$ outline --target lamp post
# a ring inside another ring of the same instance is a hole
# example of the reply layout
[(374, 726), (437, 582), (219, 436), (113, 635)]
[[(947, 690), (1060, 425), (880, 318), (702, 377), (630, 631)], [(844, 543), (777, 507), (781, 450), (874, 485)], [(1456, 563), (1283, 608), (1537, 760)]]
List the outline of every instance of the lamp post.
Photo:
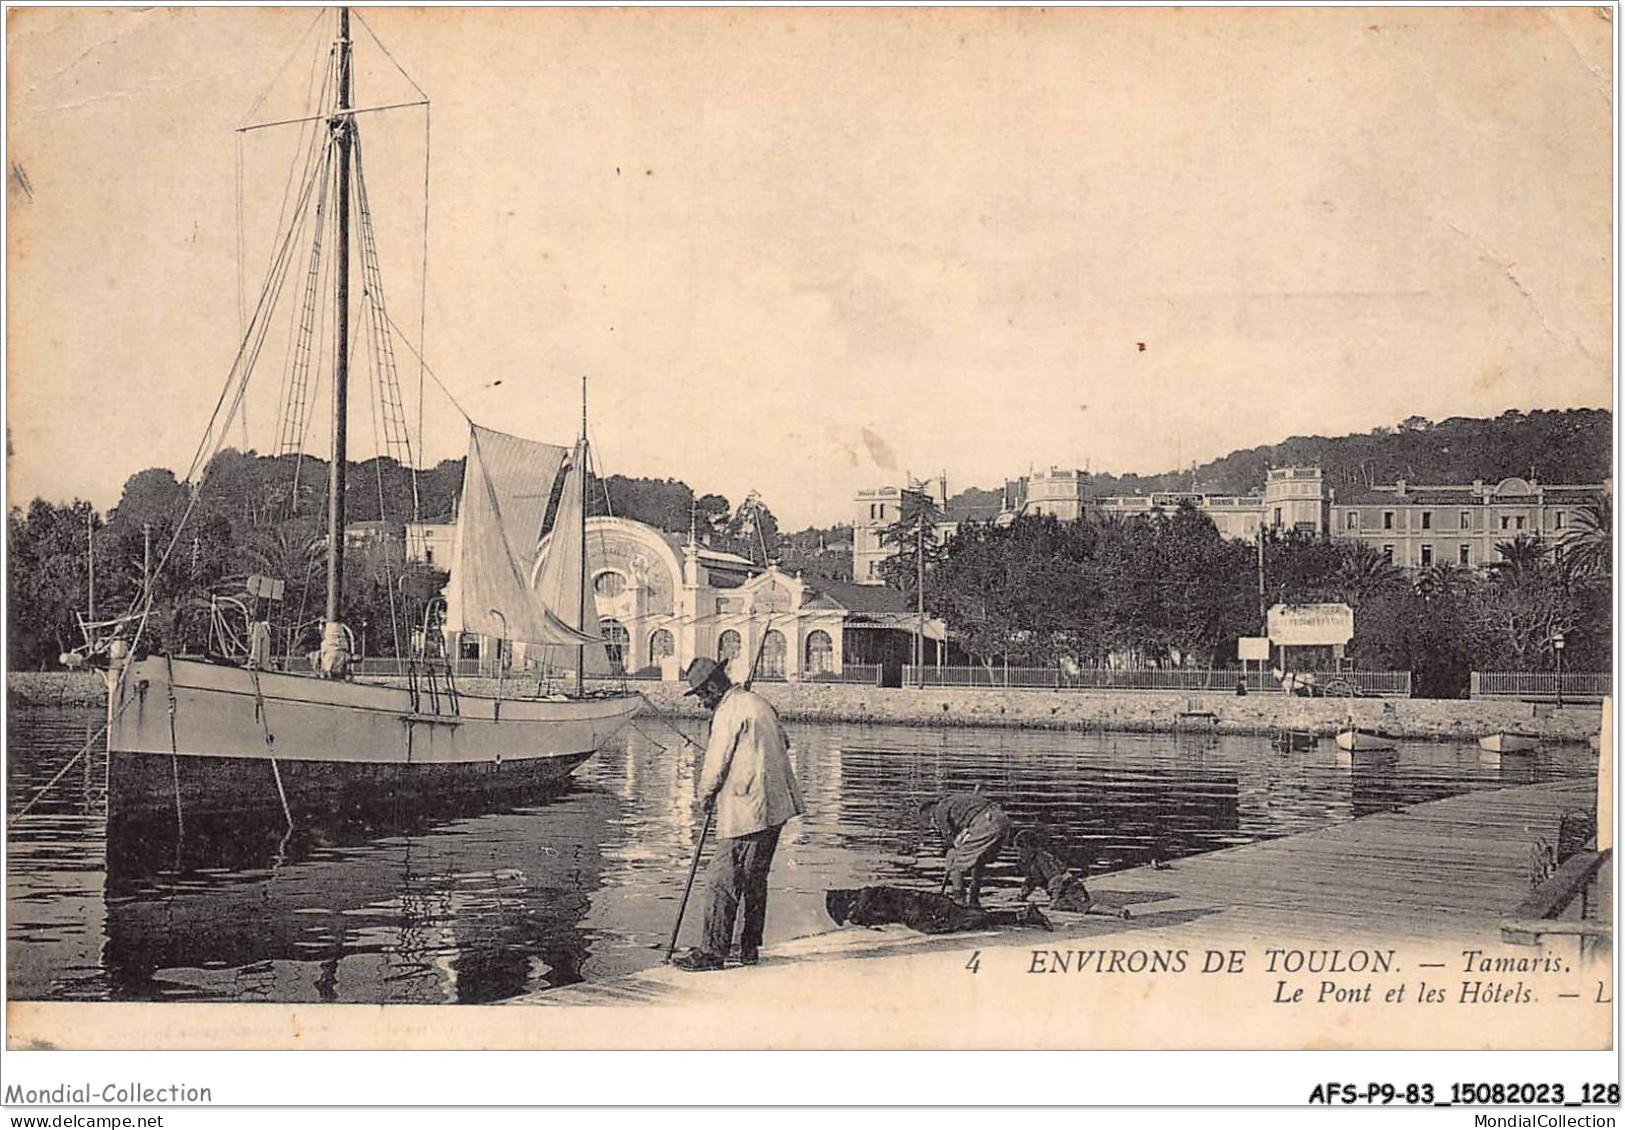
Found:
[(1562, 662), (1565, 643), (1564, 635), (1560, 632), (1552, 636), (1552, 645), (1554, 649), (1556, 661), (1556, 706), (1561, 709), (1563, 705), (1563, 667)]

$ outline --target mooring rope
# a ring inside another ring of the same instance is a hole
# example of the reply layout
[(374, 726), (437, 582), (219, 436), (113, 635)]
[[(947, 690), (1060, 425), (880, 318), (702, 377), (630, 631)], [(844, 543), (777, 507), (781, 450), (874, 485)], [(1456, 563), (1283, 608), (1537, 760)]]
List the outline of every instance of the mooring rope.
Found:
[(658, 706), (644, 693), (640, 691), (636, 694), (650, 710), (654, 718), (669, 729), (686, 743), (696, 749), (703, 751), (705, 747), (681, 730), (665, 716)]
[(293, 827), (291, 813), (280, 772), (277, 759), (274, 755), (274, 737), (268, 728), (268, 722), (258, 669), (253, 667), (248, 667), (255, 693), (255, 711), (257, 720), (261, 723), (264, 742), (287, 826), (290, 831)]
[(184, 824), (178, 767), (178, 746), (176, 734), (176, 724), (177, 702), (174, 689), (173, 657), (166, 653), (165, 657), (168, 676), (166, 681), (169, 731), (171, 742), (171, 754), (172, 776), (178, 837), (184, 838)]
[(107, 723), (86, 741), (79, 751), (44, 785), (40, 788), (18, 812), (9, 818), (14, 821), (25, 816), (44, 795), (61, 780), (80, 759), (86, 756), (96, 741), (102, 737), (135, 699), (131, 698), (125, 702)]

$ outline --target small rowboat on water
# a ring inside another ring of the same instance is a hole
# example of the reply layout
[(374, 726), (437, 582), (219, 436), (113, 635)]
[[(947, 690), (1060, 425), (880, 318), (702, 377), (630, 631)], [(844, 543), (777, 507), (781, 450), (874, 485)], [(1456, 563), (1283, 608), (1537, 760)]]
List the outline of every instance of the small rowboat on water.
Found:
[(1537, 748), (1539, 741), (1535, 736), (1505, 731), (1501, 731), (1480, 737), (1478, 743), (1481, 749), (1489, 752), (1505, 754), (1531, 752)]
[(1352, 726), (1338, 732), (1334, 738), (1338, 747), (1348, 752), (1361, 752), (1394, 750), (1395, 741), (1372, 732), (1360, 730)]

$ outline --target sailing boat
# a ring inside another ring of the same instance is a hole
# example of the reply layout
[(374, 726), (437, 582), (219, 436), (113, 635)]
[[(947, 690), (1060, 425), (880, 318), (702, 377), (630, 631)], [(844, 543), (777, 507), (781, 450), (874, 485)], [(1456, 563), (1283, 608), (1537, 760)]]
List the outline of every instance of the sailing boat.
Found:
[[(585, 541), (586, 427), (571, 450), (471, 425), (447, 606), (448, 630), (576, 651), (576, 695), (522, 696), (480, 696), (458, 689), (450, 660), (416, 653), (394, 684), (358, 680), (353, 673), (353, 634), (344, 622), (345, 486), (350, 356), (351, 211), (357, 211), (363, 313), (383, 299), (360, 162), (360, 140), (353, 94), (350, 10), (344, 8), (330, 55), (332, 100), (317, 119), (300, 208), (312, 208), (314, 241), (305, 296), (306, 318), (316, 305), (317, 278), (332, 278), (336, 299), (332, 313), (332, 453), (326, 523), (326, 590), (321, 645), (306, 671), (273, 670), (267, 645), (236, 662), (174, 655), (143, 655), (140, 641), (153, 605), (148, 582), (133, 641), (120, 639), (107, 646), (109, 810), (112, 817), (202, 814), (279, 807), (290, 826), (299, 814), (370, 809), (458, 795), (510, 795), (561, 781), (628, 721), (640, 702), (635, 694), (585, 694), (582, 676), (588, 648), (602, 646), (587, 587)], [(276, 298), (267, 285), (228, 381), (245, 383)], [(386, 321), (379, 306), (371, 308), (371, 347), (393, 365)], [(558, 551), (541, 551), (547, 503), (559, 499), (549, 539)], [(317, 333), (296, 337), (294, 364), (308, 362)], [(318, 271), (323, 231), (331, 231), (330, 265)], [(285, 267), (298, 222), (290, 220), (280, 259)]]

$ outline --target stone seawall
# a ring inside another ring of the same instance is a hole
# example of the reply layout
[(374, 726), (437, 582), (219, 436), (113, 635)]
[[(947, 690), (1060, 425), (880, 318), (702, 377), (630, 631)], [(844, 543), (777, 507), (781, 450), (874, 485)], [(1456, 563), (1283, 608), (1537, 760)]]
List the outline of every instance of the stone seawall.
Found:
[[(888, 689), (868, 685), (760, 683), (757, 688), (788, 721), (952, 727), (1004, 727), (1038, 729), (1095, 729), (1134, 732), (1201, 730), (1230, 734), (1266, 734), (1278, 729), (1308, 730), (1322, 736), (1333, 734), (1348, 719), (1349, 700), (1292, 698), (1281, 695), (1235, 695), (1124, 691), (1111, 692), (973, 688)], [(1352, 703), (1357, 724), (1397, 738), (1466, 741), (1503, 729), (1534, 734), (1548, 741), (1585, 741), (1601, 728), (1601, 709), (1594, 705), (1563, 707), (1483, 700), (1361, 699)], [(92, 672), (7, 673), (9, 705), (102, 706), (106, 696), (100, 676)], [(628, 688), (646, 695), (652, 708), (662, 714), (699, 718), (706, 713), (674, 683), (633, 681)], [(458, 685), (471, 693), (492, 694), (495, 681), (464, 679)], [(506, 682), (508, 695), (528, 685), (524, 679)]]
[[(1284, 728), (1307, 730), (1323, 736), (1335, 733), (1348, 719), (1349, 700), (1292, 698), (1282, 695), (1236, 695), (1122, 691), (1111, 692), (972, 688), (888, 689), (865, 685), (758, 683), (757, 688), (788, 721), (894, 724), (940, 727), (983, 726), (1040, 729), (1096, 729), (1135, 732), (1203, 730), (1232, 734), (1266, 734)], [(1594, 705), (1558, 708), (1502, 701), (1398, 699), (1359, 699), (1352, 704), (1357, 725), (1399, 738), (1464, 741), (1504, 729), (1536, 734), (1549, 741), (1584, 741), (1601, 728), (1601, 709)], [(704, 714), (691, 699), (682, 699), (680, 684), (633, 682), (663, 713), (696, 717)]]

